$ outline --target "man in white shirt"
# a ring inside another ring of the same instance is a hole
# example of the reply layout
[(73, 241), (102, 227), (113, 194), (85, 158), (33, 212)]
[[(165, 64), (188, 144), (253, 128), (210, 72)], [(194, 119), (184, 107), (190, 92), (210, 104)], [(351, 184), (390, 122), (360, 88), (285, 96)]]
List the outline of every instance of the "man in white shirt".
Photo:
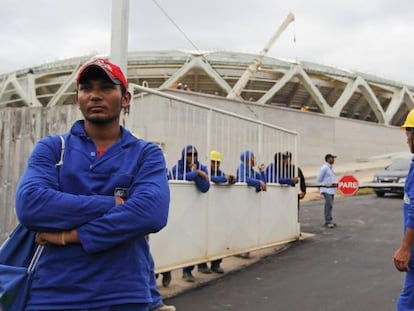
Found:
[(332, 167), (334, 163), (336, 156), (329, 154), (325, 154), (325, 164), (323, 164), (318, 173), (317, 182), (324, 184), (329, 187), (320, 187), (320, 192), (323, 196), (325, 201), (324, 208), (324, 212), (325, 226), (329, 228), (333, 228), (337, 225), (333, 221), (332, 213), (334, 197), (335, 193), (336, 193), (337, 179), (334, 172)]

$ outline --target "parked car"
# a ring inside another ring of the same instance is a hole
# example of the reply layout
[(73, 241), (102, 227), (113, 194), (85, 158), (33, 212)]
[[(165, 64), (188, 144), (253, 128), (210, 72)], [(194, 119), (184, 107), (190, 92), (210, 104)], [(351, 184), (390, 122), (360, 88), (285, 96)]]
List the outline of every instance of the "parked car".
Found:
[(394, 193), (398, 194), (402, 196), (404, 192), (404, 184), (410, 167), (411, 159), (395, 159), (391, 164), (386, 167), (381, 171), (375, 174), (373, 181), (375, 183), (380, 183), (385, 185), (383, 186), (381, 185), (373, 188), (375, 192), (378, 197), (383, 197), (387, 193)]

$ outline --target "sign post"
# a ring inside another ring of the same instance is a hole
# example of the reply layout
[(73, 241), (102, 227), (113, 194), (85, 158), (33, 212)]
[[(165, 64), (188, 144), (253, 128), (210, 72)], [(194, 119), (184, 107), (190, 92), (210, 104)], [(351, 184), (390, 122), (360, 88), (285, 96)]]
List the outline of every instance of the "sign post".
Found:
[(355, 194), (358, 190), (359, 189), (359, 185), (358, 181), (354, 176), (350, 175), (343, 175), (338, 181), (338, 190), (345, 196), (351, 196)]

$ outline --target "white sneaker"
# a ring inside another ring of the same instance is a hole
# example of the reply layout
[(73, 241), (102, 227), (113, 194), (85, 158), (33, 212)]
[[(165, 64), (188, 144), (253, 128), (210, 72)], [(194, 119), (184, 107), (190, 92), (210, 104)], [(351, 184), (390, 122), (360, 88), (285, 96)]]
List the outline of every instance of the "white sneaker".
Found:
[(151, 310), (152, 311), (176, 311), (176, 310), (175, 306), (162, 304), (163, 305), (161, 305), (156, 308)]

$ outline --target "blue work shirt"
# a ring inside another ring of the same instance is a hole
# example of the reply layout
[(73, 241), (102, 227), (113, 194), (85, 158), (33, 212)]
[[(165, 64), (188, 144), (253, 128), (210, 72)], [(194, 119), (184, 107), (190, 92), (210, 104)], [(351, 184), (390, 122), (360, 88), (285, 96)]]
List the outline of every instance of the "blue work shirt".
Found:
[(285, 184), (293, 186), (295, 186), (295, 184), (292, 178), (284, 177), (283, 175), (287, 174), (283, 171), (284, 166), (275, 170), (275, 168), (274, 163), (270, 163), (267, 167), (265, 171), (266, 181), (268, 183), (274, 183)]
[[(181, 157), (177, 164), (172, 167), (170, 171), (171, 175), (171, 179), (177, 180), (181, 180), (194, 181), (196, 185), (200, 192), (205, 193), (209, 190), (210, 186), (210, 182), (199, 175), (196, 170), (192, 171), (190, 166), (186, 160), (186, 154), (188, 150), (192, 150), (196, 153), (198, 153), (197, 149), (191, 145), (186, 145), (182, 150)], [(196, 169), (205, 172), (208, 176), (208, 171), (206, 166), (202, 165), (198, 160), (194, 158), (193, 161), (196, 166)]]
[[(65, 152), (62, 166), (57, 169), (55, 165), (59, 159), (61, 151), (61, 142), (58, 136), (48, 136), (38, 142), (29, 158), (28, 165), (17, 187), (16, 200), (16, 210), (19, 221), (29, 229), (39, 232), (59, 232), (76, 228), (81, 244), (68, 244), (64, 246), (48, 244), (40, 259), (34, 278), (27, 310), (59, 310), (96, 308), (113, 305), (133, 303), (148, 303), (152, 302), (150, 292), (151, 260), (148, 243), (144, 236), (159, 231), (167, 224), (170, 195), (166, 173), (165, 160), (161, 149), (156, 145), (134, 137), (130, 132), (121, 127), (121, 137), (99, 157), (94, 143), (85, 131), (83, 121), (76, 121), (69, 134), (65, 135)], [(121, 191), (126, 197), (125, 203), (115, 206), (114, 193)]]

